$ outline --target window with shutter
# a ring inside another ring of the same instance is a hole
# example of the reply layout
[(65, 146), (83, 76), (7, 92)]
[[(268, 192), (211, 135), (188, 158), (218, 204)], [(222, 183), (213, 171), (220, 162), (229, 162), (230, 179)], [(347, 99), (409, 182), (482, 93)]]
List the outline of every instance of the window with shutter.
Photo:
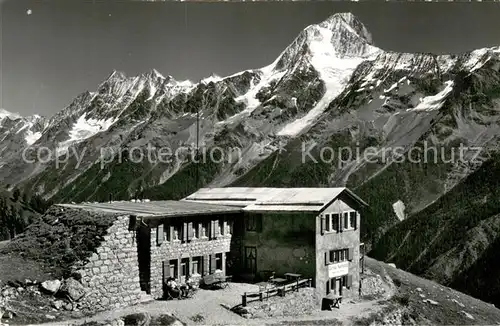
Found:
[(174, 238), (174, 227), (175, 226), (171, 225), (169, 226), (168, 227), (168, 241), (172, 241)]
[(216, 256), (217, 255), (213, 254), (211, 255), (210, 256), (210, 267), (209, 265), (210, 270), (210, 274), (213, 274), (215, 272), (216, 268)]
[(326, 214), (324, 215), (325, 221), (325, 228), (326, 232), (330, 232), (331, 230), (331, 216), (330, 214)]
[(193, 223), (191, 222), (190, 221), (187, 225), (188, 230), (187, 231), (187, 240), (189, 241), (193, 239), (194, 238)]
[(215, 222), (216, 221), (212, 220), (210, 222), (210, 230), (209, 239), (214, 239), (215, 237)]
[(342, 231), (341, 230), (340, 215), (341, 214), (332, 214), (333, 229), (338, 232)]
[(215, 255), (215, 264), (216, 270), (218, 270), (222, 271), (223, 267), (222, 266), (222, 256), (223, 254), (221, 253), (219, 253)]
[(176, 280), (178, 277), (178, 260), (170, 260), (169, 263), (169, 275), (170, 277), (174, 277)]
[(171, 274), (170, 271), (170, 261), (163, 261), (162, 265), (163, 267), (163, 281), (165, 284), (168, 278), (169, 278)]
[(160, 245), (163, 243), (164, 237), (164, 233), (163, 224), (160, 224), (157, 228), (157, 244)]
[(219, 220), (215, 220), (213, 221), (214, 225), (214, 238), (216, 238), (220, 236)]
[(206, 221), (202, 223), (202, 227), (200, 232), (200, 236), (201, 238), (205, 238), (209, 237), (209, 227), (210, 223)]
[(320, 218), (320, 229), (321, 235), (324, 235), (325, 231), (325, 216), (321, 215)]
[(188, 227), (186, 222), (182, 224), (182, 242), (187, 242), (188, 238)]
[(356, 211), (353, 211), (349, 213), (349, 227), (353, 229), (356, 229), (356, 215), (357, 215)]
[(344, 225), (343, 226), (344, 229), (349, 229), (349, 212), (344, 212), (343, 217), (344, 217), (343, 222)]
[(329, 280), (327, 281), (326, 282), (326, 295), (330, 294), (330, 280)]

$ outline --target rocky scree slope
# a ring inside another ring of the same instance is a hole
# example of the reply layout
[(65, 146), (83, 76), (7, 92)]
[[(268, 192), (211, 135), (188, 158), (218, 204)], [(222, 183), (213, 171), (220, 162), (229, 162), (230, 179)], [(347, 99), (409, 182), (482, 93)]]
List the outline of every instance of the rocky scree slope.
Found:
[[(110, 198), (129, 200), (140, 188), (149, 199), (178, 199), (190, 194), (200, 186), (348, 186), (372, 205), (362, 221), (363, 239), (370, 246), (377, 243), (383, 234), (400, 220), (435, 210), (440, 198), (493, 157), (498, 148), (498, 115), (500, 91), (500, 47), (486, 48), (457, 55), (395, 53), (377, 48), (363, 24), (350, 13), (334, 14), (323, 22), (308, 27), (268, 66), (223, 77), (212, 76), (197, 83), (176, 80), (153, 71), (132, 78), (115, 71), (93, 92), (82, 93), (67, 107), (46, 121), (36, 140), (29, 145), (27, 160), (15, 151), (1, 157), (0, 178), (13, 186), (32, 190), (58, 202), (103, 201)], [(178, 154), (168, 161), (143, 160), (136, 164), (132, 154), (140, 149), (146, 154), (148, 146), (167, 147)], [(227, 149), (219, 163), (209, 159), (197, 164), (192, 163), (197, 137), (197, 114), (199, 118), (199, 146), (202, 153), (216, 147)], [(56, 156), (36, 158), (36, 150), (43, 147), (52, 148), (59, 156), (60, 165), (56, 166)], [(344, 148), (350, 148), (357, 155), (348, 157)], [(429, 148), (436, 148), (436, 159), (431, 152), (423, 153)], [(458, 149), (460, 145), (467, 147), (461, 154)], [(430, 232), (438, 232), (430, 222)], [(415, 163), (403, 158), (411, 155)], [(101, 160), (105, 148), (106, 162)], [(421, 154), (411, 149), (421, 149)]]

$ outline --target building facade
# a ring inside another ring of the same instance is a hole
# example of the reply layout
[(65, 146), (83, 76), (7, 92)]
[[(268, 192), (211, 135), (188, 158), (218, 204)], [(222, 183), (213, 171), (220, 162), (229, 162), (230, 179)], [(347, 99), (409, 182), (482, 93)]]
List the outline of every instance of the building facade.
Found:
[(141, 286), (143, 290), (157, 298), (163, 296), (163, 285), (170, 276), (182, 282), (188, 275), (199, 280), (202, 276), (218, 272), (226, 274), (227, 258), (230, 251), (233, 228), (233, 222), (240, 213), (234, 214), (221, 212), (217, 214), (189, 216), (178, 218), (174, 217), (148, 220), (148, 226), (138, 231), (143, 235), (139, 237), (140, 241), (145, 241), (146, 247), (143, 257), (151, 256), (140, 265), (145, 267), (141, 271)]
[(145, 294), (157, 299), (163, 297), (165, 280), (171, 277), (183, 282), (188, 275), (196, 279), (217, 272), (233, 276), (233, 280), (252, 281), (265, 280), (272, 271), (277, 278), (288, 273), (299, 274), (304, 278), (311, 278), (320, 296), (338, 294), (344, 297), (357, 296), (360, 283), (360, 210), (367, 204), (346, 188), (211, 188), (202, 189), (181, 201), (91, 203), (70, 205), (64, 207), (110, 214), (117, 217), (107, 231), (103, 241), (80, 270), (82, 285), (87, 289), (89, 304), (101, 300), (107, 305), (117, 305), (138, 302)]
[(261, 280), (270, 270), (278, 276), (288, 273), (300, 274), (305, 278), (312, 278), (319, 295), (324, 296), (336, 294), (346, 297), (358, 296), (359, 291), (360, 273), (360, 212), (367, 204), (347, 188), (212, 188), (200, 190), (184, 199), (188, 201), (238, 206), (244, 213), (242, 221), (235, 221), (230, 250), (232, 261), (231, 274), (240, 276), (244, 280)]

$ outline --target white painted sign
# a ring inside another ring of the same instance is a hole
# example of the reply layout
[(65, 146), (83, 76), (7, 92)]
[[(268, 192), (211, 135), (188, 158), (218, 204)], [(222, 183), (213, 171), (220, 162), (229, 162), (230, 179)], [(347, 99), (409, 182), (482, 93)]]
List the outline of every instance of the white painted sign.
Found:
[(348, 269), (349, 262), (345, 261), (347, 262), (343, 262), (331, 264), (328, 265), (328, 277), (331, 278), (342, 276), (348, 274)]

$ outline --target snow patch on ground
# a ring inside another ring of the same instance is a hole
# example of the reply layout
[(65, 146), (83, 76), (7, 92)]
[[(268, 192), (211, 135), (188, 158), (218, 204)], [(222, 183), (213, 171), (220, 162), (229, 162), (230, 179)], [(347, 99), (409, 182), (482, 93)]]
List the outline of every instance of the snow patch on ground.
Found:
[(407, 80), (407, 77), (402, 77), (401, 79), (396, 82), (388, 89), (384, 89), (384, 93), (386, 93), (390, 92), (399, 86), (399, 84), (403, 83), (406, 79), (409, 86), (409, 80)]
[(384, 89), (384, 93), (387, 93), (391, 91), (397, 87), (398, 85), (397, 81), (396, 83), (395, 83), (392, 85), (391, 86), (389, 89)]
[(474, 320), (474, 318), (471, 314), (467, 312), (462, 310), (461, 312), (469, 319)]
[(407, 109), (407, 111), (431, 111), (439, 109), (443, 104), (446, 98), (451, 92), (453, 89), (454, 82), (450, 80), (445, 82), (446, 86), (443, 90), (435, 95), (431, 96), (424, 97), (421, 101), (416, 107), (411, 109)]
[(246, 108), (241, 112), (237, 115), (244, 115), (249, 114), (255, 110), (261, 103), (256, 97), (259, 91), (264, 87), (268, 85), (274, 80), (281, 79), (286, 72), (287, 71), (275, 72), (272, 71), (274, 64), (269, 66), (268, 66), (261, 69), (262, 73), (261, 79), (256, 85), (252, 79), (250, 88), (247, 93), (235, 98), (236, 103), (240, 103), (242, 102), (246, 104)]
[(65, 141), (59, 143), (58, 150), (57, 148), (58, 153), (63, 152), (72, 144), (89, 138), (100, 132), (106, 131), (116, 120), (116, 118), (111, 118), (106, 120), (86, 119), (86, 113), (75, 122), (72, 128), (69, 133), (69, 139)]
[(36, 142), (42, 135), (42, 133), (40, 132), (36, 132), (34, 133), (30, 130), (28, 130), (26, 135), (25, 138), (27, 145), (29, 146)]
[(398, 201), (392, 204), (394, 212), (400, 221), (403, 221), (406, 217), (405, 211), (405, 207), (404, 203), (400, 200), (398, 200)]

